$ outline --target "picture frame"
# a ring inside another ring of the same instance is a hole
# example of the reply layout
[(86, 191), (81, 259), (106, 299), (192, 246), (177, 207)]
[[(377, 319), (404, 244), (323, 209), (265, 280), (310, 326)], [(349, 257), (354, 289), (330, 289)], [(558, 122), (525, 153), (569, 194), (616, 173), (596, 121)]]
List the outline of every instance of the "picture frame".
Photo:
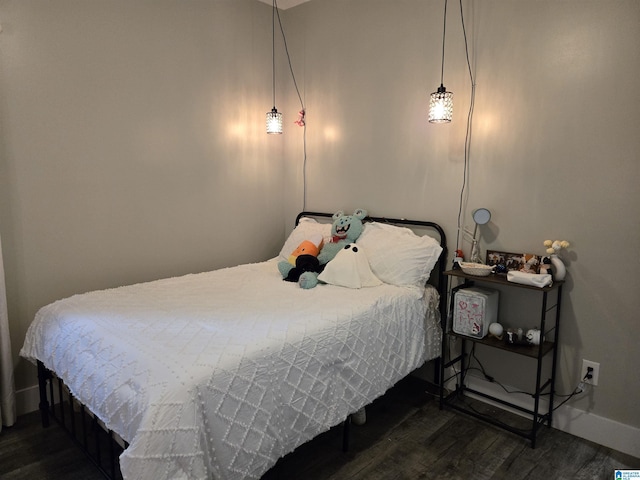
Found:
[(539, 273), (542, 257), (538, 255), (525, 253), (519, 253), (503, 252), (492, 250), (487, 250), (486, 257), (486, 265), (504, 265), (504, 268), (502, 272), (498, 271), (498, 273), (506, 273), (509, 271), (520, 271), (530, 273)]

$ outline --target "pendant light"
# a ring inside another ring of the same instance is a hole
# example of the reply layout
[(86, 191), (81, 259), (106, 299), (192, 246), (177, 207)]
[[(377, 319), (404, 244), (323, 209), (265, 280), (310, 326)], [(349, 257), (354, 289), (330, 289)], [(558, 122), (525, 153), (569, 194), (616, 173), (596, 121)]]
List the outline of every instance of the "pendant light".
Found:
[(429, 123), (450, 123), (452, 119), (453, 109), (453, 93), (447, 91), (443, 84), (444, 61), (445, 55), (446, 18), (447, 10), (447, 0), (445, 0), (443, 30), (442, 52), (441, 75), (441, 83), (436, 92), (431, 93), (429, 105)]
[(276, 0), (273, 0), (272, 9), (272, 81), (273, 103), (274, 105), (271, 111), (266, 113), (266, 126), (267, 134), (283, 134), (283, 115), (277, 111), (275, 104), (275, 90), (276, 88), (275, 77), (275, 26)]

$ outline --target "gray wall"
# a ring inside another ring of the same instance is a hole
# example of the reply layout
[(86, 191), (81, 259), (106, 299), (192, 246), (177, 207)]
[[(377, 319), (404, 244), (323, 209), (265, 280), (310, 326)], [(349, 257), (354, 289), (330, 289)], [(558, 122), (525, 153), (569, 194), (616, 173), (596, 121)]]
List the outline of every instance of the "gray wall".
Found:
[[(128, 0), (116, 1), (4, 1), (0, 2), (1, 95), (0, 100), (0, 232), (3, 242), (13, 348), (16, 359), (28, 326), (38, 308), (54, 300), (80, 292), (264, 259), (274, 255), (282, 242), (283, 137), (268, 137), (264, 132), (265, 112), (271, 108), (271, 8), (253, 0), (199, 1)], [(34, 369), (24, 361), (18, 361), (16, 377), (17, 389), (35, 384)]]
[[(285, 136), (264, 135), (264, 113), (271, 108), (270, 7), (254, 0), (0, 1), (0, 130), (0, 231), (3, 241), (13, 342), (16, 354), (35, 311), (45, 303), (78, 292), (256, 260), (275, 254), (302, 203), (302, 130), (292, 124), (300, 107), (279, 47), (277, 108), (285, 113)], [(482, 248), (543, 253), (542, 240), (560, 238), (573, 242), (565, 256), (569, 270), (563, 314), (559, 391), (570, 391), (576, 382), (582, 357), (601, 363), (600, 386), (571, 404), (576, 408), (640, 428), (635, 399), (640, 398), (638, 327), (633, 301), (639, 286), (639, 131), (640, 5), (637, 1), (464, 1), (472, 66), (477, 86), (463, 224), (470, 225), (469, 212), (480, 205), (493, 211), (492, 223), (482, 230)], [(465, 131), (470, 88), (457, 3), (450, 1), (444, 84), (456, 94), (453, 124), (433, 126), (426, 122), (428, 94), (439, 86), (443, 2), (427, 0), (315, 0), (282, 12), (292, 59), (307, 111), (307, 207), (316, 210), (367, 208), (372, 214), (436, 220), (448, 230), (450, 250), (455, 248), (459, 197), (463, 176)], [(518, 383), (519, 368), (489, 354), (486, 361), (511, 384)], [(20, 362), (17, 374), (18, 387), (34, 385), (33, 371)]]
[[(482, 228), (482, 247), (511, 252), (544, 253), (544, 239), (568, 239), (573, 245), (564, 255), (569, 271), (562, 314), (559, 392), (568, 393), (576, 386), (583, 357), (601, 364), (599, 386), (569, 404), (575, 408), (640, 428), (636, 399), (640, 397), (638, 325), (635, 303), (639, 290), (640, 206), (640, 91), (636, 82), (640, 72), (640, 3), (636, 1), (530, 1), (484, 0), (463, 2), (476, 93), (463, 224), (471, 226), (470, 212), (481, 205), (493, 211), (492, 223)], [(449, 2), (444, 85), (455, 94), (454, 121), (448, 125), (427, 124), (428, 95), (440, 85), (443, 2), (418, 0), (325, 0), (306, 3), (285, 12), (295, 42), (294, 55), (308, 113), (308, 204), (318, 210), (366, 208), (375, 214), (434, 219), (448, 231), (450, 251), (456, 246), (457, 214), (463, 175), (465, 134), (470, 90), (458, 1)], [(522, 383), (527, 361), (480, 351), (492, 374), (513, 386)], [(287, 136), (288, 184), (301, 185), (299, 134), (292, 140)], [(296, 98), (292, 98), (288, 111), (296, 112)], [(471, 246), (466, 241), (460, 244), (468, 255)]]

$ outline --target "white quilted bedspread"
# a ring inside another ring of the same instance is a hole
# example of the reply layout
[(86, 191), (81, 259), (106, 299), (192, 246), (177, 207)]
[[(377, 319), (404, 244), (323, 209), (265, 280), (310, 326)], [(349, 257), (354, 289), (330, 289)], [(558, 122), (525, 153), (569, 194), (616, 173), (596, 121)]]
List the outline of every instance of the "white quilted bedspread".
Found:
[(130, 444), (119, 459), (125, 479), (258, 479), (282, 456), (322, 432), (343, 421), (351, 413), (374, 400), (406, 374), (438, 354), (441, 335), (436, 320), (424, 320), (437, 304), (436, 291), (386, 285), (356, 290), (324, 284), (307, 291), (295, 284), (282, 281), (274, 260), (74, 296), (41, 308), (29, 329), (21, 355), (29, 359), (39, 359), (65, 381), (73, 394), (114, 431)]

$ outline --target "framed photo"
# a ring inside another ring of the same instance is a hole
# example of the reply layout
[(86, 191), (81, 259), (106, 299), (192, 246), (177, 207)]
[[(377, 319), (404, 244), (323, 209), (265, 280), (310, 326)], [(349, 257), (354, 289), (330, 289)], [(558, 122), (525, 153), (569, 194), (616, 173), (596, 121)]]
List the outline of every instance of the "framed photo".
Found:
[(503, 265), (504, 267), (503, 273), (514, 270), (532, 273), (539, 273), (541, 260), (540, 256), (532, 254), (522, 253), (513, 253), (488, 250), (486, 256), (486, 265)]

